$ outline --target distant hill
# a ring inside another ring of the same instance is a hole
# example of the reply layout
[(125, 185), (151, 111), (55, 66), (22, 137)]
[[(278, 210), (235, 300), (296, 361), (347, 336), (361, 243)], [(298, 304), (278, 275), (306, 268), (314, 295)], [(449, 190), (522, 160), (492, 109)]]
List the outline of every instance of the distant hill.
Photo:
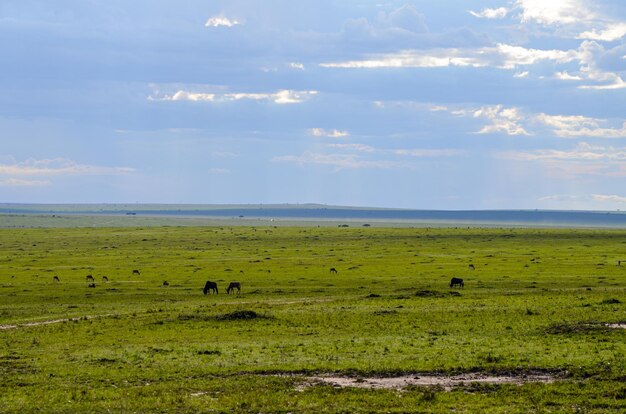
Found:
[(574, 227), (603, 227), (626, 228), (626, 212), (534, 210), (422, 210), (333, 206), (314, 204), (234, 205), (188, 205), (152, 204), (0, 204), (0, 214), (23, 215), (64, 215), (152, 217), (225, 218), (295, 220), (328, 220), (333, 221), (348, 220), (380, 222), (427, 223), (454, 225), (496, 225)]

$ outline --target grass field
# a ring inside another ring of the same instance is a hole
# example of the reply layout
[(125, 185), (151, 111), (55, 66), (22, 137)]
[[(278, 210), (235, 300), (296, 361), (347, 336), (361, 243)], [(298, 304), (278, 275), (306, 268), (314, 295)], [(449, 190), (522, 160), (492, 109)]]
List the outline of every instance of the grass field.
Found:
[[(626, 412), (626, 231), (521, 229), (266, 227), (146, 227), (130, 228), (2, 229), (0, 235), (0, 412), (344, 412)], [(449, 388), (439, 385), (396, 388), (337, 387), (312, 377), (347, 377), (366, 383), (369, 378), (434, 375), (441, 377), (456, 375), (515, 376), (519, 383), (481, 383), (470, 381)], [(220, 295), (202, 295), (205, 280), (218, 281)], [(226, 285), (236, 279), (244, 286), (241, 295), (226, 295)], [(466, 280), (464, 289), (449, 289), (452, 275)], [(535, 375), (550, 378), (549, 382), (527, 381)], [(92, 275), (97, 287), (89, 289), (85, 276)]]

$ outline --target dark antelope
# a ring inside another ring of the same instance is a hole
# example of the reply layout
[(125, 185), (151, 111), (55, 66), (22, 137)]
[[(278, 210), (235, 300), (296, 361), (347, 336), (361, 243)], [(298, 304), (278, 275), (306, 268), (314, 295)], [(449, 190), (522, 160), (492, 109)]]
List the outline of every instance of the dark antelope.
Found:
[(91, 288), (95, 288), (96, 286), (96, 284), (95, 283), (92, 283), (88, 284), (88, 287)]
[(332, 273), (336, 274), (337, 272), (337, 270), (333, 267), (331, 267), (329, 272)]
[(102, 279), (103, 282), (109, 282), (109, 280), (107, 276), (103, 276)]
[(237, 289), (237, 294), (239, 294), (241, 290), (241, 283), (239, 282), (230, 282), (229, 286), (227, 288), (227, 293), (229, 294), (236, 289)]
[(451, 288), (457, 286), (462, 288), (464, 287), (464, 283), (463, 279), (459, 278), (453, 277), (450, 282), (450, 286)]
[(163, 281), (162, 286), (165, 287), (169, 286), (169, 282), (167, 281)]
[(140, 271), (135, 269), (135, 270), (132, 271), (132, 274), (135, 275), (140, 275)]
[(53, 281), (56, 282), (60, 282), (60, 281), (59, 277), (55, 275), (53, 278)]
[(94, 280), (93, 276), (91, 275), (87, 275), (86, 277), (86, 281), (88, 281), (89, 283), (89, 281), (93, 282)]
[(475, 270), (475, 266), (473, 264), (469, 264), (468, 268), (471, 270)]
[(212, 291), (216, 294), (218, 294), (218, 290), (217, 283), (215, 282), (207, 281), (204, 287), (203, 292), (205, 295), (209, 293)]

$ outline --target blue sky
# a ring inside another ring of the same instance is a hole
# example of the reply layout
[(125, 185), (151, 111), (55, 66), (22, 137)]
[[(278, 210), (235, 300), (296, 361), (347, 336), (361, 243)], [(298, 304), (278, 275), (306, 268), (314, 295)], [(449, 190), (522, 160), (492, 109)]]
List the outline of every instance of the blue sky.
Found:
[(0, 202), (73, 203), (309, 203), (430, 209), (625, 209), (626, 201), (626, 2), (598, 0), (382, 1), (267, 1), (58, 0), (5, 0), (0, 3)]

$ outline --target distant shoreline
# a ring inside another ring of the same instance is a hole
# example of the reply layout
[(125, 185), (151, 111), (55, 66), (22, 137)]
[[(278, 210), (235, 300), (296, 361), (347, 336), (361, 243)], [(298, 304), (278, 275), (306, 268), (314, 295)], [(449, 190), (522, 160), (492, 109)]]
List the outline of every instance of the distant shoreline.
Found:
[(145, 226), (168, 225), (338, 225), (345, 221), (348, 226), (369, 225), (390, 227), (425, 226), (545, 227), (602, 228), (626, 229), (626, 212), (592, 211), (522, 210), (423, 210), (330, 206), (313, 204), (291, 205), (191, 205), (140, 204), (0, 204), (0, 227), (57, 227), (63, 222), (61, 226), (125, 226), (134, 225)]

